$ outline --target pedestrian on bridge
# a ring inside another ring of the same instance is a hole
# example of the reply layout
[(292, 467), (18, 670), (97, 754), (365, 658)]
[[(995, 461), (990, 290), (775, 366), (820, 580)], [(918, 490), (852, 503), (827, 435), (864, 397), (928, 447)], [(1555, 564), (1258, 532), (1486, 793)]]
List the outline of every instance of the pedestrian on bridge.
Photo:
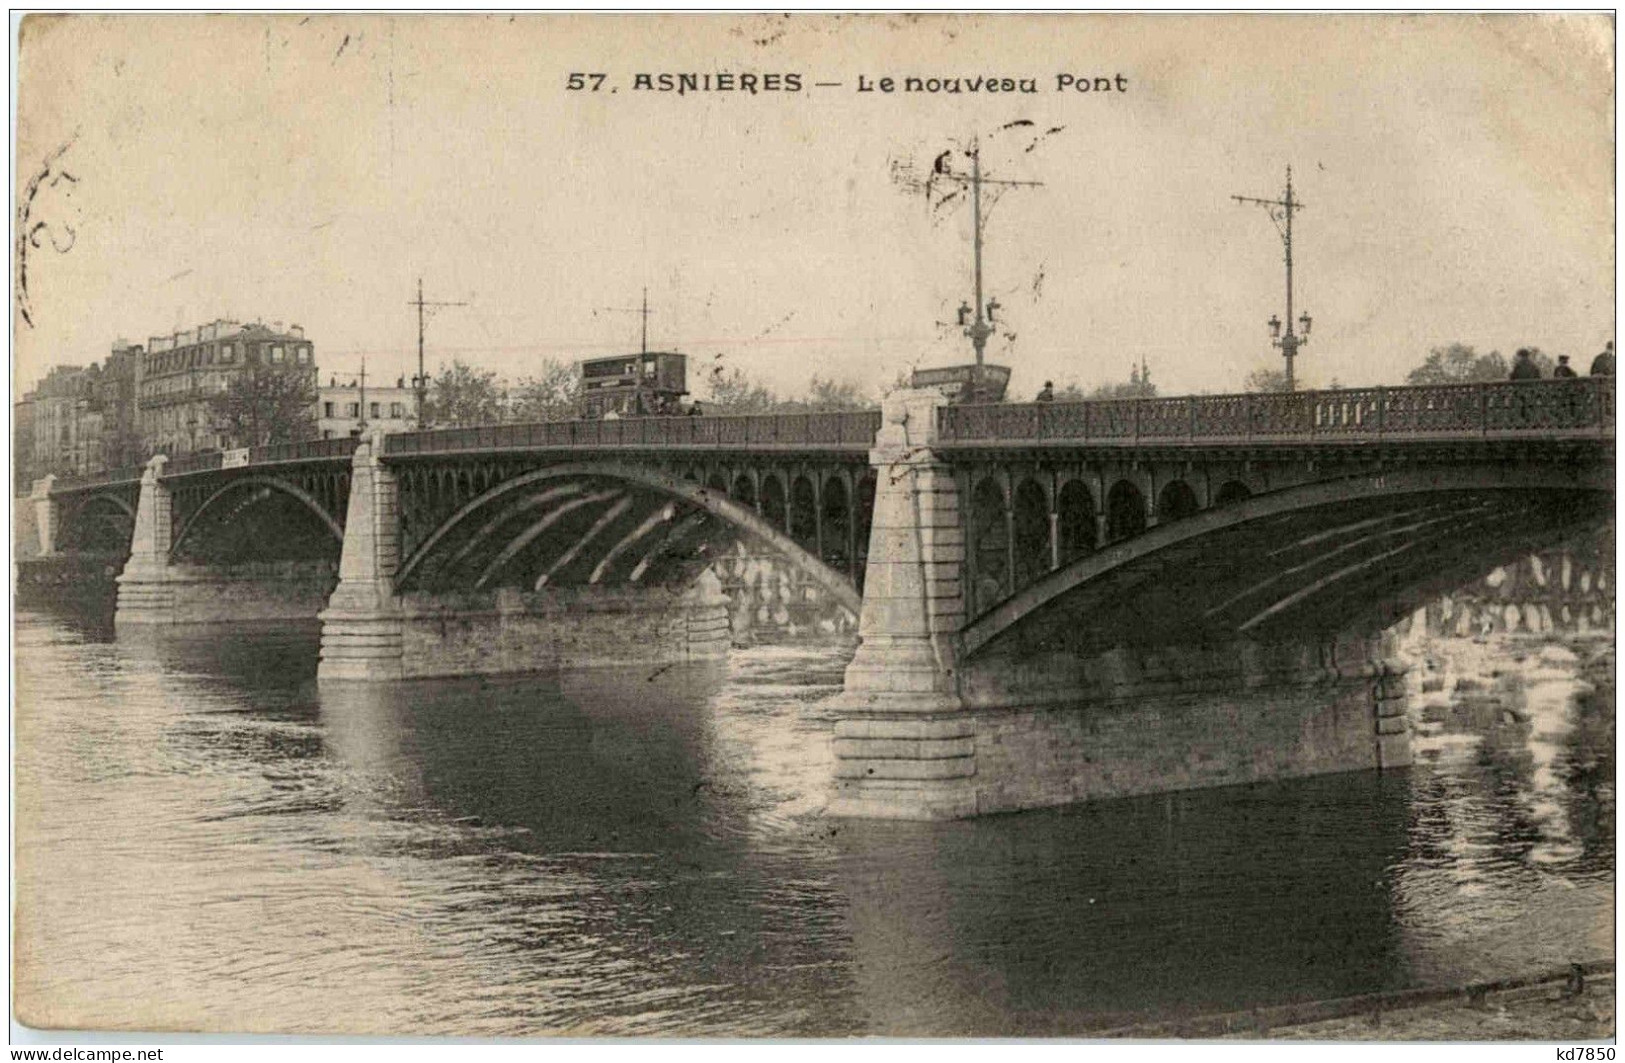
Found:
[(1553, 378), (1574, 378), (1578, 375), (1569, 364), (1569, 355), (1559, 355), (1557, 365), (1554, 367)]
[(688, 416), (692, 417), (701, 416), (703, 412), (700, 403), (697, 401), (690, 405), (688, 412)]
[(1589, 372), (1591, 376), (1615, 376), (1615, 357), (1613, 341), (1607, 341), (1604, 350), (1596, 356), (1591, 364)]
[(1540, 379), (1542, 375), (1538, 364), (1534, 362), (1530, 349), (1524, 347), (1516, 352), (1515, 359), (1509, 378), (1514, 381), (1536, 379)]
[(1042, 389), (1036, 397), (1036, 401), (1043, 403), (1054, 402), (1054, 394), (1053, 383), (1050, 381), (1046, 381)]

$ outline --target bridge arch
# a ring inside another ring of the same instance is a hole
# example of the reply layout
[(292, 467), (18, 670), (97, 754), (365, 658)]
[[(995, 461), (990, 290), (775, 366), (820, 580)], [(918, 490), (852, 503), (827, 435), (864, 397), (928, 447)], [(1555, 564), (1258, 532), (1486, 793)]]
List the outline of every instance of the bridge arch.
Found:
[(774, 526), (753, 508), (729, 497), (725, 489), (701, 485), (687, 477), (620, 463), (570, 462), (534, 470), (497, 484), (457, 509), (419, 544), (401, 566), (395, 580), (397, 588), (404, 586), (449, 535), (489, 504), (547, 481), (577, 478), (616, 482), (649, 490), (693, 505), (696, 509), (760, 539), (819, 584), (854, 615), (861, 611), (861, 600), (852, 582), (842, 573), (830, 568), (783, 530)]
[(754, 509), (757, 505), (757, 494), (756, 485), (752, 477), (747, 472), (741, 472), (735, 476), (730, 496), (741, 504)]
[(1056, 505), (1059, 564), (1064, 566), (1094, 551), (1096, 547), (1097, 523), (1095, 499), (1087, 484), (1080, 479), (1070, 479), (1060, 488)]
[(793, 477), (790, 493), (788, 521), (788, 532), (792, 539), (804, 546), (816, 543), (817, 515), (816, 492), (811, 478), (805, 473)]
[(1227, 506), (1250, 498), (1253, 493), (1249, 487), (1241, 481), (1232, 479), (1223, 482), (1215, 494), (1212, 504), (1213, 508)]
[(135, 522), (135, 509), (128, 500), (118, 494), (103, 491), (82, 495), (61, 506), (58, 521), (58, 546), (63, 549), (100, 553), (128, 552)]
[[(1323, 615), (1336, 618), (1375, 615), (1460, 585), (1502, 553), (1529, 549), (1566, 532), (1607, 518), (1611, 486), (1606, 473), (1555, 475), (1551, 469), (1484, 466), (1441, 475), (1437, 470), (1417, 469), (1372, 473), (1274, 491), (1212, 507), (1081, 556), (996, 603), (974, 619), (960, 633), (961, 650), (971, 656), (1069, 594), (1094, 592), (1100, 602), (1152, 623), (1133, 601), (1139, 589), (1160, 572), (1163, 584), (1186, 585), (1172, 575), (1182, 563), (1237, 570), (1242, 592), (1214, 590), (1213, 601), (1198, 601), (1180, 590), (1181, 623), (1196, 624), (1205, 618), (1244, 634), (1317, 600), (1339, 603)], [(1234, 536), (1289, 523), (1293, 541), (1278, 550), (1257, 549), (1257, 564), (1233, 555)], [(1227, 558), (1223, 567), (1211, 560), (1218, 554)], [(1318, 529), (1310, 519), (1324, 518)]]
[(1138, 487), (1128, 479), (1121, 479), (1112, 485), (1107, 496), (1107, 542), (1115, 542), (1141, 534), (1146, 530), (1146, 510), (1144, 497)]
[(1184, 480), (1176, 479), (1167, 483), (1159, 494), (1156, 509), (1158, 525), (1174, 520), (1183, 519), (1195, 514), (1200, 508), (1195, 491)]
[(102, 492), (91, 494), (81, 499), (73, 508), (74, 514), (80, 514), (86, 511), (94, 504), (106, 503), (111, 505), (134, 521), (136, 514), (135, 507), (125, 499), (116, 494)]
[(977, 608), (985, 608), (1009, 592), (1010, 543), (1007, 519), (1007, 497), (1002, 482), (997, 476), (989, 475), (979, 480), (972, 489), (970, 501), (970, 531), (973, 572), (973, 599)]
[(1050, 520), (1047, 494), (1042, 485), (1029, 476), (1022, 479), (1016, 487), (1013, 500), (1011, 530), (1013, 540), (1014, 576), (1016, 586), (1023, 586), (1034, 581), (1051, 568)]
[(185, 520), (173, 537), (169, 555), (172, 561), (179, 557), (181, 548), (188, 540), (204, 515), (219, 501), (234, 491), (251, 487), (264, 487), (278, 492), (297, 501), (318, 518), (341, 545), (344, 538), (344, 528), (310, 492), (277, 477), (253, 475), (232, 479), (209, 494)]
[(855, 530), (853, 509), (845, 478), (838, 473), (826, 475), (822, 486), (820, 504), (820, 522), (823, 529), (822, 560), (831, 567), (851, 574), (855, 551), (852, 539)]
[(776, 472), (768, 472), (763, 478), (761, 497), (761, 508), (763, 516), (774, 528), (789, 533), (787, 499), (783, 478)]

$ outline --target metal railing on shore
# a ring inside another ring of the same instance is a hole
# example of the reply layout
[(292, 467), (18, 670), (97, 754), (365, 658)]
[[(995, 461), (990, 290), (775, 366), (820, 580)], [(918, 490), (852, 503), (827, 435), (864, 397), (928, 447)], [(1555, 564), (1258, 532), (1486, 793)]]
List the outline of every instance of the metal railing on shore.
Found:
[(1612, 437), (1614, 432), (1614, 385), (1611, 376), (1557, 380), (1362, 388), (1303, 392), (1012, 404), (948, 406), (939, 410), (939, 438), (944, 444), (1067, 443), (1087, 442), (1114, 445), (1213, 442), (1348, 442), (1543, 437)]
[(428, 455), (473, 450), (649, 448), (800, 448), (864, 452), (871, 446), (881, 423), (879, 410), (838, 412), (563, 421), (497, 425), (400, 433), (385, 437), (383, 454), (390, 456)]

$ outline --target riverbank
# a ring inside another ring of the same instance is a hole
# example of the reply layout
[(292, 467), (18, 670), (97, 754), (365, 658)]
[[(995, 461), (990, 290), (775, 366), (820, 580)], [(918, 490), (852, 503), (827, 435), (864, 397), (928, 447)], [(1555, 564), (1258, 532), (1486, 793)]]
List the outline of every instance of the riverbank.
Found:
[(1596, 1041), (1615, 1036), (1615, 977), (1613, 961), (1599, 961), (1519, 978), (1447, 988), (1421, 988), (1210, 1015), (1113, 1029), (1098, 1035), (1108, 1039), (1181, 1040), (1255, 1039), (1329, 1041)]
[(1572, 992), (1567, 979), (1413, 1007), (1355, 1015), (1272, 1030), (1267, 1036), (1275, 1039), (1325, 1041), (1530, 1041), (1571, 1043), (1612, 1039), (1615, 1034), (1615, 979), (1611, 974), (1586, 978), (1582, 991)]
[(99, 607), (110, 610), (116, 594), (116, 578), (124, 564), (124, 558), (110, 555), (71, 553), (15, 559), (15, 571), (17, 599), (20, 605), (32, 606), (48, 603), (70, 603), (82, 608)]

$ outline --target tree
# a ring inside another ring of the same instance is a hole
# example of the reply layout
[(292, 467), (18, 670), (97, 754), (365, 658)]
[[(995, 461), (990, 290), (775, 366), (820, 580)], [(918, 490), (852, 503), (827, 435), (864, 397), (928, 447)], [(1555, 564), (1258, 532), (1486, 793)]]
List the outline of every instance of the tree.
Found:
[(1289, 391), (1284, 370), (1265, 368), (1258, 368), (1247, 376), (1244, 387), (1248, 393), (1276, 393)]
[(517, 421), (551, 421), (572, 419), (578, 415), (579, 375), (575, 366), (548, 358), (542, 363), (540, 373), (535, 377), (524, 377), (508, 394), (508, 418)]
[(737, 368), (725, 372), (720, 366), (714, 369), (706, 383), (707, 397), (703, 404), (706, 412), (742, 414), (772, 412), (779, 404), (775, 396), (765, 387), (750, 380), (741, 369)]
[(1509, 367), (1505, 358), (1498, 352), (1479, 355), (1472, 346), (1454, 343), (1447, 346), (1433, 348), (1425, 361), (1407, 374), (1406, 383), (1414, 385), (1468, 383), (1506, 380), (1509, 375)]
[[(1126, 399), (1155, 397), (1158, 392), (1155, 384), (1151, 381), (1149, 370), (1136, 367), (1131, 372), (1131, 376), (1128, 382), (1105, 384), (1096, 387), (1088, 396), (1092, 399)], [(1062, 397), (1071, 398), (1064, 392)]]
[(888, 384), (882, 386), (881, 393), (882, 398), (889, 395), (894, 391), (912, 388), (912, 372), (900, 370), (895, 373), (892, 381)]
[(453, 361), (450, 367), (442, 367), (437, 377), (432, 381), (425, 403), (425, 420), (442, 428), (496, 424), (502, 419), (503, 393), (495, 371), (477, 369), (459, 360)]
[(318, 399), (314, 373), (306, 367), (284, 366), (253, 362), (230, 377), (224, 390), (209, 397), (207, 411), (214, 432), (224, 435), (236, 448), (311, 439), (316, 433), (315, 407)]
[(875, 403), (859, 386), (849, 381), (837, 381), (832, 378), (824, 379), (815, 374), (812, 378), (806, 398), (778, 403), (779, 408), (788, 411), (827, 412), (873, 408)]

